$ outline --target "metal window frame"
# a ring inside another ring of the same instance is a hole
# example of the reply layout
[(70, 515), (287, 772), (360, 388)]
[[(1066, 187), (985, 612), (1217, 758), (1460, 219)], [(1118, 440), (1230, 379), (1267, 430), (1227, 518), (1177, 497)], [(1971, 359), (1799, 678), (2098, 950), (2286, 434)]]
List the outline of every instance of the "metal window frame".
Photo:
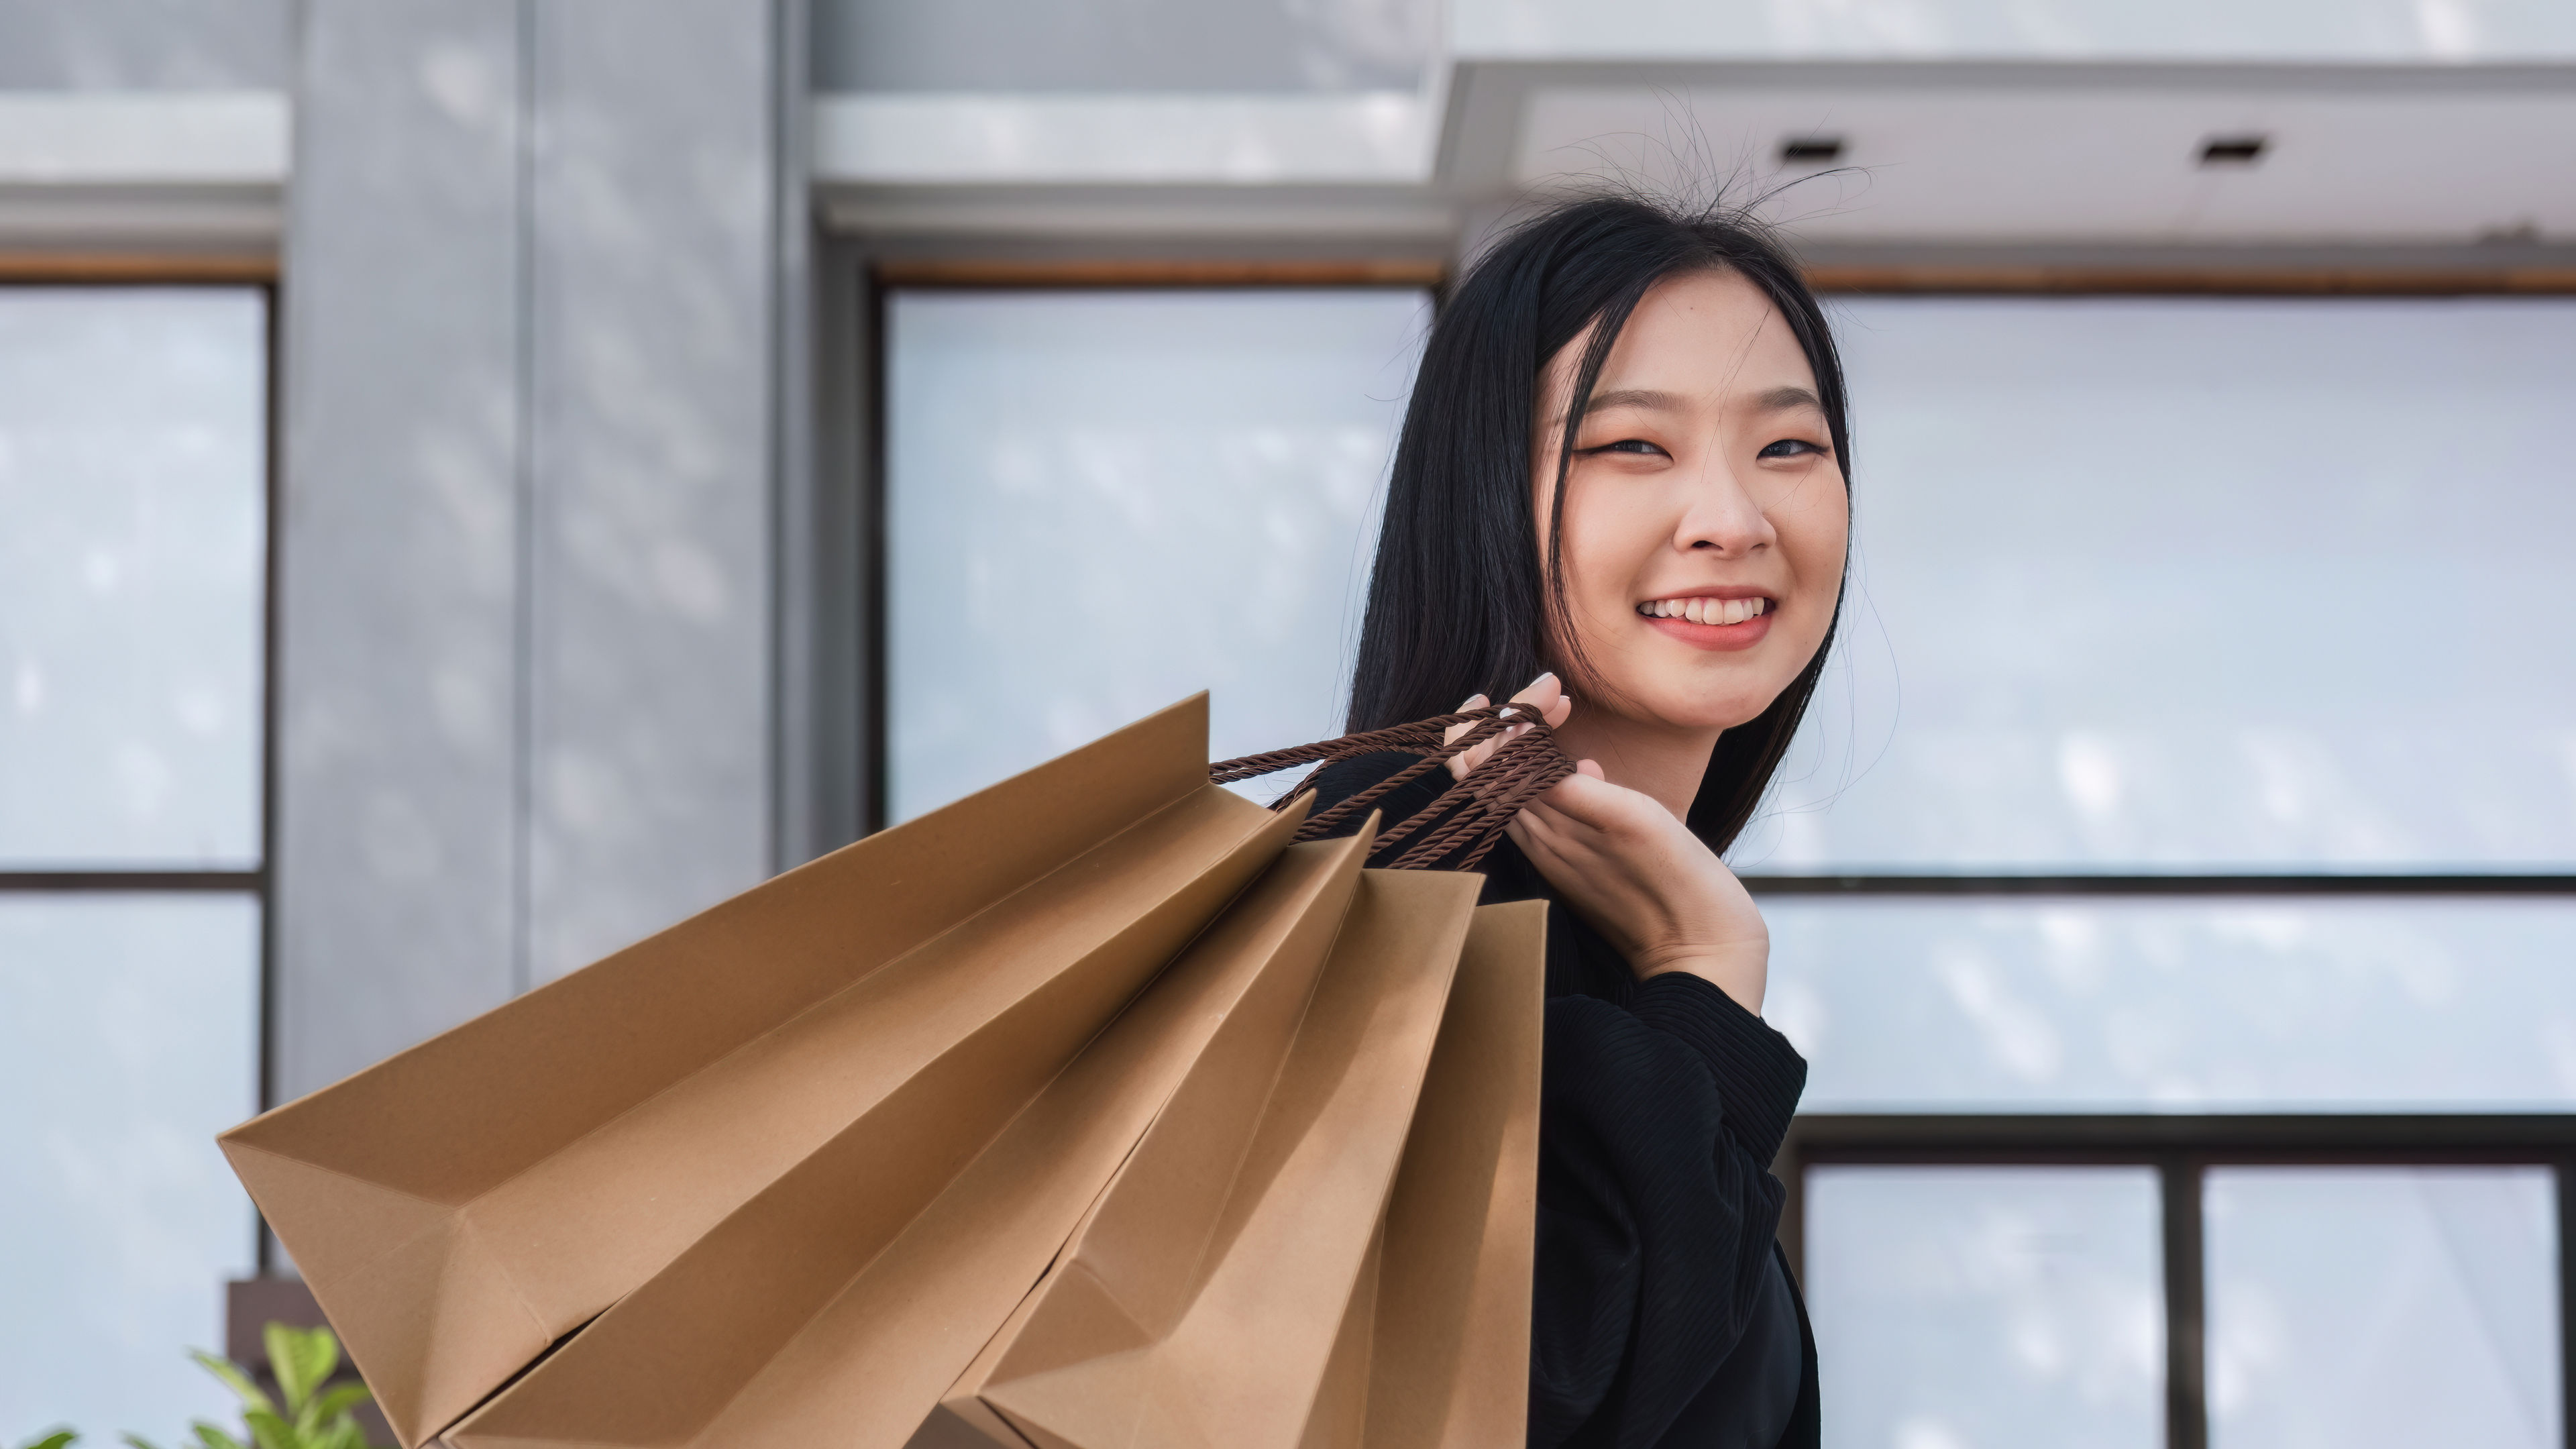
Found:
[(2169, 1449), (2207, 1449), (2205, 1248), (2202, 1216), (2205, 1173), (2216, 1166), (2436, 1165), (2533, 1165), (2551, 1170), (2555, 1194), (2561, 1438), (2576, 1445), (2576, 1263), (2576, 1113), (2520, 1113), (2024, 1114), (1815, 1114), (1798, 1117), (1773, 1169), (1789, 1190), (1780, 1234), (1791, 1261), (1804, 1276), (1806, 1174), (1826, 1165), (1975, 1166), (2146, 1166), (2158, 1173), (2162, 1294), (2165, 1317), (2165, 1442)]
[[(1775, 1167), (1789, 1190), (1781, 1233), (1794, 1266), (1804, 1267), (1804, 1172), (1815, 1165), (1853, 1163), (1977, 1165), (2095, 1163), (2151, 1166), (2158, 1172), (2167, 1333), (2166, 1440), (2169, 1449), (2205, 1449), (2201, 1176), (2213, 1164), (2528, 1163), (2551, 1167), (2557, 1192), (2562, 1417), (2568, 1449), (2576, 1449), (2576, 1114), (2279, 1114), (2261, 1115), (1811, 1114), (1797, 1118)], [(842, 674), (818, 693), (846, 698), (845, 726), (817, 737), (844, 741), (845, 802), (825, 807), (854, 839), (885, 824), (885, 299), (890, 290), (1405, 286), (1429, 289), (1436, 307), (1446, 300), (1448, 268), (1388, 253), (1364, 258), (1321, 249), (1296, 256), (1165, 255), (1163, 245), (1077, 256), (940, 247), (873, 253), (865, 238), (828, 234), (820, 241), (817, 418), (821, 432), (818, 528), (848, 549), (823, 588), (827, 667)], [(2029, 262), (2019, 258), (1847, 258), (1808, 269), (1822, 295), (2077, 296), (2352, 300), (2357, 298), (2576, 295), (2576, 267), (2488, 265), (2445, 254), (2395, 265), (2253, 264), (2226, 251), (2176, 264)], [(2551, 897), (2576, 895), (2576, 872), (2075, 872), (2054, 871), (1774, 873), (1743, 877), (1756, 896), (2071, 897)]]
[(861, 238), (826, 234), (818, 243), (816, 424), (818, 437), (812, 528), (819, 539), (839, 540), (840, 557), (823, 557), (814, 568), (813, 682), (815, 759), (806, 768), (829, 794), (816, 808), (815, 854), (883, 828), (888, 823), (886, 429), (886, 309), (894, 291), (1003, 292), (1383, 289), (1427, 292), (1438, 307), (1448, 275), (1447, 265), (1390, 249), (1345, 257), (1211, 253), (1005, 256), (939, 250), (879, 252)]
[[(2166, 1449), (2207, 1449), (2203, 1180), (2210, 1166), (2528, 1164), (2551, 1169), (2556, 1201), (2562, 1443), (2576, 1449), (2576, 1113), (2329, 1113), (2113, 1114), (2045, 1113), (1804, 1114), (1796, 1119), (1775, 1167), (1788, 1192), (1781, 1233), (1792, 1263), (1804, 1273), (1806, 1171), (1819, 1165), (2120, 1165), (2152, 1167), (2158, 1174), (2162, 1295), (2166, 1319)], [(2565, 267), (2182, 267), (1907, 263), (1898, 261), (1814, 267), (1809, 277), (1821, 294), (1949, 296), (1989, 299), (2092, 296), (2346, 301), (2406, 297), (2537, 297), (2576, 294), (2576, 269)], [(2090, 898), (2523, 898), (2576, 896), (2576, 872), (2423, 871), (2419, 870), (2087, 872), (2056, 869), (2030, 871), (1749, 873), (1742, 878), (1754, 895), (1787, 897)]]
[[(0, 869), (0, 895), (213, 893), (249, 896), (258, 911), (258, 1012), (254, 1096), (259, 1111), (275, 1105), (275, 1044), (278, 1032), (274, 890), (276, 810), (279, 601), (280, 576), (276, 529), (281, 515), (283, 386), (281, 303), (278, 272), (273, 256), (107, 254), (0, 254), (0, 288), (35, 290), (192, 287), (245, 289), (256, 293), (260, 301), (263, 383), (260, 596), (260, 736), (257, 749), (258, 861), (253, 867), (87, 867), (75, 865)], [(269, 1273), (274, 1246), (263, 1220), (253, 1210), (253, 1258), (261, 1275)]]

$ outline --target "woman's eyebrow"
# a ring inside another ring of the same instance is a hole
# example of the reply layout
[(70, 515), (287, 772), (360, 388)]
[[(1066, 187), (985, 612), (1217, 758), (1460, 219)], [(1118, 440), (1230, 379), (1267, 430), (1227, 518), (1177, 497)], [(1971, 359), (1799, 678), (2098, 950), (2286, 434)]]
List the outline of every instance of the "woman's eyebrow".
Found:
[[(1678, 394), (1654, 389), (1619, 389), (1595, 393), (1586, 406), (1586, 415), (1622, 407), (1667, 412), (1684, 411), (1687, 405)], [(1805, 409), (1821, 410), (1821, 400), (1810, 388), (1794, 385), (1785, 385), (1757, 394), (1751, 402), (1755, 410), (1767, 413)]]
[(1670, 412), (1683, 410), (1684, 404), (1678, 394), (1650, 389), (1622, 389), (1595, 393), (1589, 400), (1585, 410), (1586, 414), (1624, 407)]

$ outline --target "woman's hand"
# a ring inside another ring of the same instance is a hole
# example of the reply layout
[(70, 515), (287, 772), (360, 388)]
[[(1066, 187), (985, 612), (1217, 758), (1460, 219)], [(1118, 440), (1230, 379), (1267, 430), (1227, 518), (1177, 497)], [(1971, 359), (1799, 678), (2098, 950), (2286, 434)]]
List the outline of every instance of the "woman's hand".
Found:
[[(1578, 760), (1577, 773), (1538, 797), (1506, 829), (1512, 840), (1574, 909), (1618, 948), (1640, 978), (1681, 970), (1706, 978), (1758, 1016), (1767, 979), (1768, 930), (1749, 893), (1726, 865), (1672, 813), (1651, 797), (1607, 781), (1596, 761)], [(1573, 707), (1553, 675), (1543, 675), (1512, 702), (1531, 705), (1553, 726), (1563, 723)], [(1496, 748), (1492, 742), (1452, 759), (1452, 771), (1463, 779)], [(1479, 695), (1466, 708), (1485, 703)]]

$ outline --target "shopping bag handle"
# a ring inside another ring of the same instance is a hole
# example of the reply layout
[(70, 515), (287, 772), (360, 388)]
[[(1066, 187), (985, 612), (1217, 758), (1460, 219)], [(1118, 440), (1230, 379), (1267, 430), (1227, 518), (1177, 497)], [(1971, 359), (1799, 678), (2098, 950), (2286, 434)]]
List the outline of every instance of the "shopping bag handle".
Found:
[[(1524, 727), (1463, 781), (1457, 782), (1426, 807), (1375, 837), (1371, 860), (1394, 869), (1450, 868), (1473, 871), (1501, 836), (1504, 828), (1529, 801), (1576, 771), (1573, 761), (1557, 746), (1541, 713), (1525, 705), (1485, 706), (1329, 740), (1218, 762), (1210, 766), (1210, 781), (1223, 785), (1256, 778), (1305, 763), (1315, 767), (1270, 807), (1275, 811), (1314, 791), (1317, 776), (1331, 764), (1382, 751), (1419, 752), (1420, 760), (1304, 821), (1295, 838), (1309, 840), (1329, 837), (1383, 796), (1510, 728)], [(1390, 861), (1377, 860), (1418, 833), (1422, 836)], [(1448, 728), (1461, 724), (1471, 726), (1453, 741), (1442, 739)], [(1447, 858), (1463, 850), (1464, 857), (1452, 863)]]

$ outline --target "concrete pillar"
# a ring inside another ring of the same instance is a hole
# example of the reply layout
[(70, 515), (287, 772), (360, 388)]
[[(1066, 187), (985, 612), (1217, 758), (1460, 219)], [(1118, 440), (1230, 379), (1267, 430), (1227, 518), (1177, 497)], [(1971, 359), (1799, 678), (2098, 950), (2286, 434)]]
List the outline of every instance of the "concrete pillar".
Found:
[(295, 156), (284, 270), (284, 500), (280, 511), (272, 1100), (307, 1092), (757, 881), (772, 865), (773, 575), (782, 264), (782, 119), (799, 113), (802, 38), (767, 0), (307, 0), (300, 13)]

